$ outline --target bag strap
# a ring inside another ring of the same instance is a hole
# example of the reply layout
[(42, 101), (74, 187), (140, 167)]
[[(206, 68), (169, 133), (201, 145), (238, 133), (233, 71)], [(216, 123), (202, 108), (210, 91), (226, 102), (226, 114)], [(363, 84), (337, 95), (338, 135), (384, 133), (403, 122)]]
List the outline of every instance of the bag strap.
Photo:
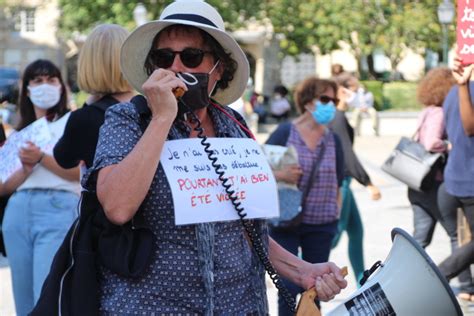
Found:
[(425, 112), (423, 117), (421, 121), (416, 130), (412, 136), (411, 139), (417, 142), (418, 142), (418, 138), (417, 140), (416, 137), (418, 134), (426, 119), (428, 115), (428, 114), (429, 113)]
[(149, 123), (149, 119), (151, 115), (151, 111), (149, 107), (148, 106), (146, 98), (142, 95), (137, 95), (132, 98), (130, 102), (134, 104), (140, 117), (140, 122), (139, 122), (142, 133), (145, 131)]
[(100, 99), (95, 102), (91, 103), (90, 106), (94, 107), (104, 112), (112, 105), (119, 103), (121, 101), (116, 100), (116, 99), (109, 95), (105, 95)]
[(318, 169), (324, 156), (325, 150), (326, 150), (326, 146), (324, 140), (325, 139), (322, 139), (321, 144), (321, 148), (319, 153), (317, 157), (312, 166), (312, 167), (307, 185), (304, 190), (302, 196), (301, 203), (303, 211), (304, 209), (305, 203), (307, 196), (308, 195), (312, 185), (316, 179), (315, 174), (316, 169)]

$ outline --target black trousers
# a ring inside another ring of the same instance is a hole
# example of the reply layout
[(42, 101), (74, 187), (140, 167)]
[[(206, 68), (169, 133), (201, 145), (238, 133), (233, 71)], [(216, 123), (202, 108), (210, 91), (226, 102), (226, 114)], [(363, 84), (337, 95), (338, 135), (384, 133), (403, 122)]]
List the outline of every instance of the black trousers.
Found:
[[(453, 249), (453, 253), (439, 266), (446, 278), (451, 278), (455, 276), (458, 276), (461, 283), (462, 287), (471, 288), (470, 292), (474, 292), (474, 287), (472, 284), (472, 278), (469, 269), (464, 269), (461, 267), (468, 267), (472, 263), (471, 259), (471, 253), (474, 248), (470, 246), (458, 248)], [(474, 197), (459, 197), (451, 195), (445, 191), (444, 184), (440, 186), (438, 194), (438, 203), (442, 218), (452, 218), (457, 211), (457, 208), (462, 208), (472, 233), (474, 233)]]
[(442, 273), (448, 280), (456, 276), (464, 270), (468, 268), (470, 264), (474, 263), (474, 241), (472, 241), (458, 248), (447, 258), (441, 263), (438, 267)]
[(437, 221), (439, 221), (449, 235), (451, 240), (457, 240), (456, 231), (456, 219), (451, 219), (446, 223), (442, 220), (437, 201), (438, 189), (442, 182), (435, 182), (432, 188), (424, 192), (421, 192), (408, 188), (408, 198), (412, 207), (414, 215), (414, 227), (413, 238), (419, 243), (421, 247), (426, 248), (431, 242)]

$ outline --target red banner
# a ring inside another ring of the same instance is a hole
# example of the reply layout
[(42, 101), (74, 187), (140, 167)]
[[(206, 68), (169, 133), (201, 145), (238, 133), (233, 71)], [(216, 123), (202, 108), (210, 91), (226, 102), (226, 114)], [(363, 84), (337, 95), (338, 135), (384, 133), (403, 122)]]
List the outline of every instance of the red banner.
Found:
[(458, 56), (462, 58), (464, 63), (468, 64), (470, 63), (474, 63), (474, 0), (457, 0), (457, 36)]

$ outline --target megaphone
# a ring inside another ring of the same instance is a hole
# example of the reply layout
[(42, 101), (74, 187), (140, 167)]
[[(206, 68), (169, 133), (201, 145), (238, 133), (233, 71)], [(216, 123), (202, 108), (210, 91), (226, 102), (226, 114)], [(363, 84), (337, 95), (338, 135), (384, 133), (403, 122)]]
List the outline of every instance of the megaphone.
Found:
[(462, 315), (461, 309), (447, 281), (427, 254), (409, 234), (400, 228), (394, 228), (391, 233), (393, 243), (390, 253), (386, 259), (361, 287), (340, 305), (325, 315), (330, 316), (355, 315), (359, 316), (380, 315), (415, 316), (420, 315), (441, 316)]

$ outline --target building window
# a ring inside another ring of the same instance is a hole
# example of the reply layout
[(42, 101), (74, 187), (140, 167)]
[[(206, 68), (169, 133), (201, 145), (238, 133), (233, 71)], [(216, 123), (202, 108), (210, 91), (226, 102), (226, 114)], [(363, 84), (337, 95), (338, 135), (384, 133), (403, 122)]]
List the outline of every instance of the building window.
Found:
[(19, 32), (22, 33), (28, 33), (35, 32), (35, 9), (33, 8), (23, 8), (13, 12), (13, 31)]

